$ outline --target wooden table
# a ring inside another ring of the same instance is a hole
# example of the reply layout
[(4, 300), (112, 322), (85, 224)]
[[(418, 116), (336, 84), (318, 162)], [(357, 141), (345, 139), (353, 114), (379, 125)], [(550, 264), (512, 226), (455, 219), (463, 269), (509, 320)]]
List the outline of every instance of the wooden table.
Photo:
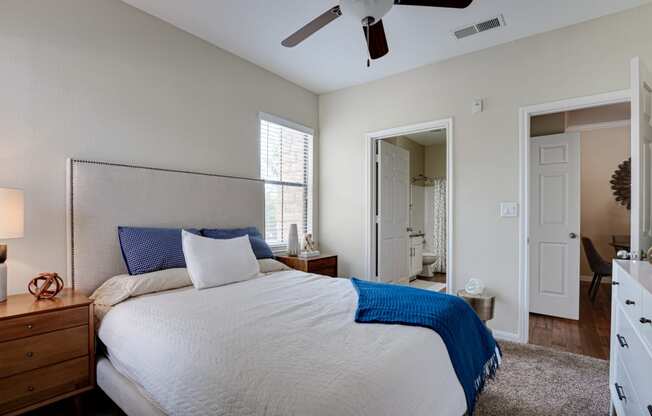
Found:
[(31, 294), (9, 296), (6, 302), (0, 303), (0, 415), (17, 415), (68, 397), (78, 397), (82, 393), (93, 389), (95, 382), (94, 319), (92, 301), (85, 296), (70, 289), (65, 289), (53, 299), (36, 300)]
[(613, 247), (616, 253), (621, 250), (625, 250), (629, 252), (631, 247), (630, 242), (630, 235), (612, 235), (612, 239), (609, 245)]
[(287, 255), (276, 256), (276, 260), (281, 262), (294, 269), (304, 271), (304, 272), (318, 274), (333, 277), (338, 277), (338, 263), (337, 255), (322, 255), (306, 258), (294, 256), (285, 256)]

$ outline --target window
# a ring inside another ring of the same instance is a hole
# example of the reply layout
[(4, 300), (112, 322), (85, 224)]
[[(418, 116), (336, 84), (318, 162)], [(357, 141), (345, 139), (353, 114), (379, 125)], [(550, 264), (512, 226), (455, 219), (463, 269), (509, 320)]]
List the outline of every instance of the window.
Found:
[(312, 171), (313, 149), (313, 131), (307, 128), (267, 114), (260, 114), (260, 176), (265, 182), (265, 239), (272, 248), (281, 249), (287, 246), (287, 240), (290, 224), (297, 224), (300, 239), (303, 233), (312, 232)]

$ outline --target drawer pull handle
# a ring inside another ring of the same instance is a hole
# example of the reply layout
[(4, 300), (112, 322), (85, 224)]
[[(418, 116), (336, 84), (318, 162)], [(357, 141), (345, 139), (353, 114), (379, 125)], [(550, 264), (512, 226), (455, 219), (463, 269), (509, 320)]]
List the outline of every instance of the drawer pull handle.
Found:
[(641, 324), (652, 324), (652, 320), (649, 319), (644, 317), (641, 317), (639, 321), (640, 321)]
[(636, 303), (637, 302), (627, 299), (625, 302), (626, 305), (635, 305)]
[(34, 387), (30, 385), (30, 386), (27, 387), (27, 390), (31, 392), (35, 391), (34, 390)]
[(629, 347), (627, 342), (626, 341), (625, 337), (621, 336), (622, 335), (617, 334), (617, 338), (619, 342), (621, 347), (626, 348), (628, 348)]
[(627, 400), (626, 396), (625, 396), (623, 387), (620, 384), (616, 383), (615, 382), (615, 386), (618, 397), (620, 401)]
[(31, 358), (32, 358), (34, 354), (32, 354), (34, 353), (30, 351), (26, 353), (26, 357)]
[(615, 286), (619, 285), (620, 283), (617, 281), (612, 281), (612, 285)]
[(33, 329), (33, 325), (31, 324), (29, 324), (25, 326), (27, 327), (25, 328), (29, 329)]

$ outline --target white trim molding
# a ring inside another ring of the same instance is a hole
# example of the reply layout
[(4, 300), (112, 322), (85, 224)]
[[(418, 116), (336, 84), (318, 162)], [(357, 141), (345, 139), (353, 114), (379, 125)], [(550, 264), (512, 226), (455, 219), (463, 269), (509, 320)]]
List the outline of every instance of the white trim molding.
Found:
[(523, 342), (520, 338), (517, 333), (503, 331), (497, 330), (492, 330), (492, 333), (497, 340), (508, 341), (510, 342), (521, 343)]
[(363, 142), (363, 151), (365, 156), (363, 204), (365, 221), (364, 250), (365, 278), (373, 281), (377, 279), (374, 273), (376, 260), (375, 245), (375, 189), (376, 173), (374, 168), (375, 162), (375, 142), (381, 139), (439, 129), (446, 129), (446, 156), (447, 164), (446, 168), (447, 200), (447, 280), (446, 285), (448, 293), (455, 293), (455, 283), (453, 278), (454, 258), (453, 253), (454, 227), (454, 192), (453, 129), (453, 118), (448, 118), (439, 120), (382, 130), (365, 134)]
[(519, 218), (518, 269), (519, 316), (518, 331), (515, 335), (519, 342), (527, 343), (529, 335), (529, 256), (528, 247), (529, 225), (529, 194), (530, 120), (532, 116), (563, 112), (612, 104), (630, 102), (632, 92), (628, 89), (618, 91), (540, 104), (521, 107), (519, 111), (519, 204), (521, 211)]

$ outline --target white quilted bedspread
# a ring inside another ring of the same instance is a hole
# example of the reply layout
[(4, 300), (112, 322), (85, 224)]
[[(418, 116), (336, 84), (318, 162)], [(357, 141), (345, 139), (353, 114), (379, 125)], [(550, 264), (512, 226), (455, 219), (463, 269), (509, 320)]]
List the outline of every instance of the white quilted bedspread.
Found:
[(221, 415), (382, 416), (461, 416), (466, 409), (463, 391), (456, 377), (445, 346), (439, 335), (428, 329), (396, 325), (358, 324), (353, 321), (358, 296), (349, 280), (323, 277), (287, 270), (248, 281), (200, 291), (190, 287), (132, 298), (113, 307), (104, 318), (99, 329), (99, 337), (107, 347), (109, 358), (118, 371), (138, 384), (149, 398), (169, 415)]

